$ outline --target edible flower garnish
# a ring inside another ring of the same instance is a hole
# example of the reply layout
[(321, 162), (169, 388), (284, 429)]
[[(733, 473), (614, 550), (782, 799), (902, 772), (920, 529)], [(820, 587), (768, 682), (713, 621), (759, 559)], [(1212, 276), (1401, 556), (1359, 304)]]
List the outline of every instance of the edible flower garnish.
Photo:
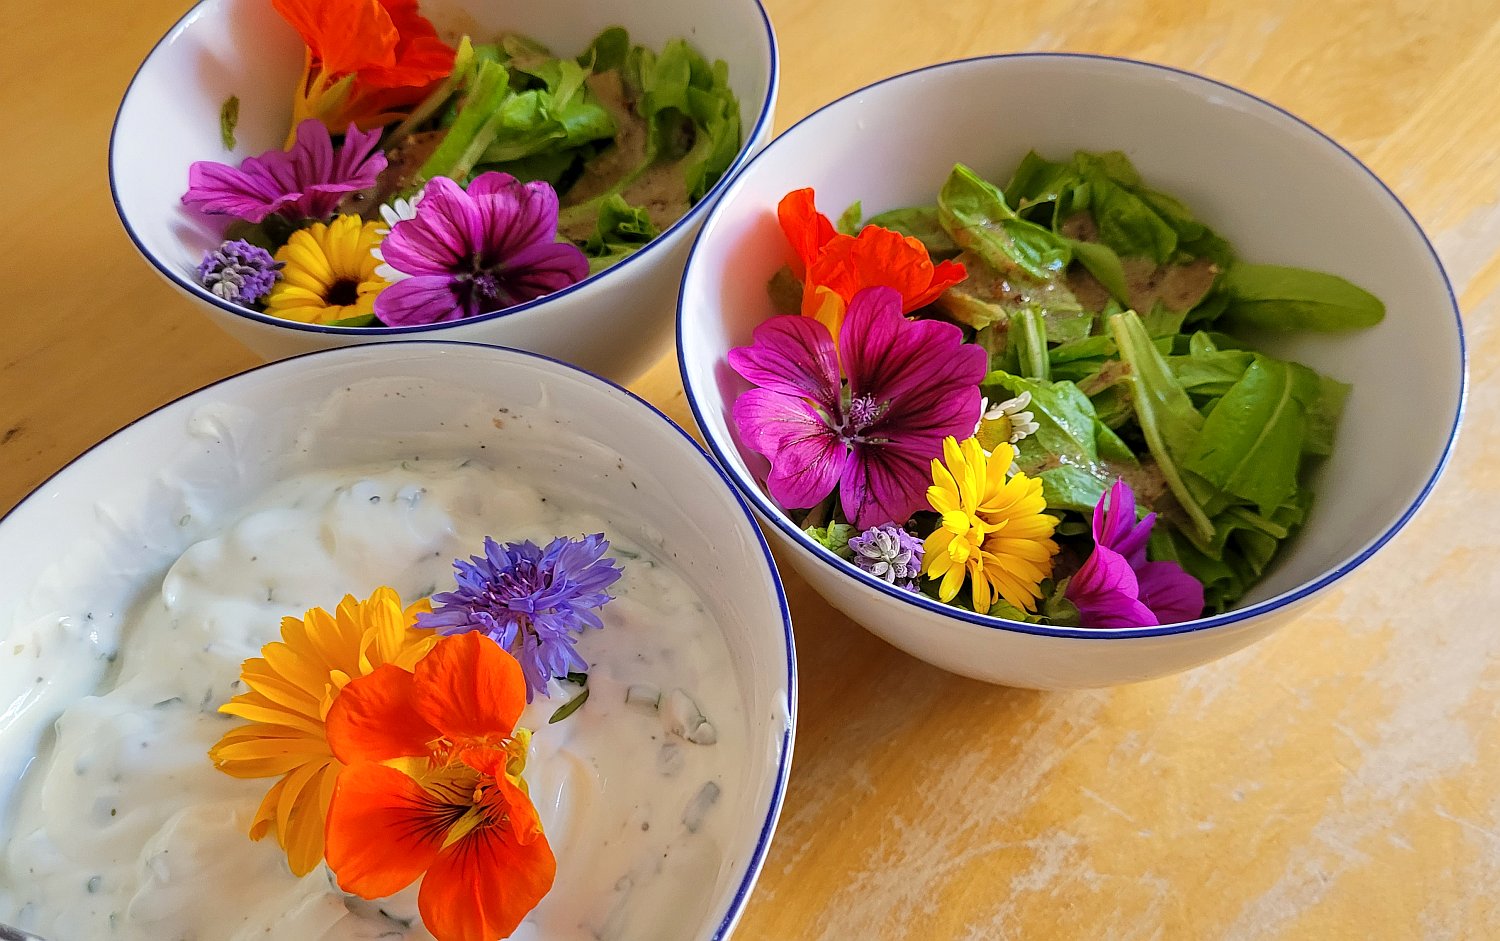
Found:
[(848, 539), (847, 547), (853, 554), (853, 560), (859, 568), (898, 587), (913, 591), (917, 590), (917, 580), (921, 572), (924, 552), (923, 542), (895, 524), (882, 524)]
[(520, 663), (525, 679), (527, 702), (539, 693), (547, 697), (549, 682), (572, 671), (586, 672), (589, 666), (576, 651), (574, 634), (604, 626), (595, 610), (612, 600), (606, 589), (622, 576), (613, 558), (605, 558), (610, 542), (600, 533), (573, 539), (558, 536), (541, 549), (529, 541), (500, 544), (486, 537), (483, 555), (455, 561), (457, 590), (434, 595), (435, 608), (418, 622), (444, 636), (476, 631), (490, 637)]
[(272, 0), (276, 10), (301, 36), (307, 48), (303, 75), (293, 96), (294, 123), (312, 118), (335, 130), (353, 122), (366, 131), (399, 119), (413, 105), (423, 100), (432, 85), (447, 76), (454, 65), (455, 51), (440, 39), (431, 23), (419, 14), (416, 0)]
[(274, 214), (296, 224), (306, 219), (324, 219), (333, 214), (346, 195), (371, 188), (387, 165), (386, 155), (375, 150), (380, 138), (379, 132), (361, 133), (351, 124), (341, 145), (335, 149), (328, 129), (316, 121), (304, 121), (295, 127), (295, 140), (286, 151), (274, 150), (244, 160), (238, 168), (212, 161), (194, 161), (189, 170), (189, 187), (181, 202), (206, 213), (234, 216), (255, 224)]
[(1098, 628), (1123, 628), (1159, 625), (1191, 620), (1201, 615), (1204, 605), (1204, 586), (1174, 561), (1147, 561), (1147, 544), (1157, 515), (1151, 512), (1137, 522), (1133, 489), (1121, 478), (1101, 497), (1093, 512), (1092, 529), (1095, 547), (1083, 566), (1068, 582), (1064, 595), (1078, 610), (1082, 626)]
[(811, 508), (837, 489), (844, 517), (860, 529), (907, 520), (922, 504), (927, 461), (939, 454), (943, 437), (971, 432), (979, 415), (979, 382), (985, 373), (987, 357), (979, 346), (963, 343), (962, 331), (951, 323), (903, 318), (901, 294), (889, 287), (875, 287), (854, 294), (839, 330), (837, 347), (824, 321), (800, 316), (776, 316), (755, 328), (752, 345), (729, 352), (730, 366), (757, 386), (738, 397), (732, 413), (743, 442), (770, 460), (769, 491), (785, 508)]
[(916, 239), (876, 226), (867, 226), (856, 236), (837, 233), (827, 218), (815, 209), (813, 189), (805, 188), (788, 193), (778, 206), (778, 220), (793, 250), (792, 271), (804, 284), (801, 313), (819, 320), (836, 335), (851, 300), (862, 289), (878, 286), (893, 288), (901, 295), (901, 313), (909, 313), (936, 300), (946, 289), (966, 278), (964, 265), (947, 259), (934, 266), (924, 245)]
[(265, 249), (242, 240), (230, 240), (223, 243), (217, 248), (206, 253), (197, 270), (199, 282), (212, 293), (225, 300), (247, 306), (256, 304), (269, 293), (278, 278), (282, 263), (276, 262)]
[(924, 541), (926, 575), (939, 580), (938, 597), (946, 603), (956, 597), (966, 576), (970, 582), (974, 611), (988, 614), (997, 595), (1014, 608), (1028, 612), (1035, 611), (1041, 582), (1050, 576), (1058, 547), (1051, 537), (1058, 520), (1047, 513), (1041, 481), (1020, 473), (1006, 477), (1015, 449), (1006, 443), (989, 456), (973, 437), (960, 443), (951, 436), (943, 440), (943, 459), (931, 461), (932, 486), (927, 491), (928, 503), (940, 516), (939, 526)]
[(281, 281), (272, 289), (266, 303), (267, 312), (282, 318), (308, 323), (359, 326), (373, 323), (378, 296), (390, 285), (376, 273), (381, 261), (372, 252), (380, 244), (379, 223), (364, 223), (358, 216), (340, 215), (329, 224), (316, 223), (292, 233), (287, 243), (277, 252), (276, 260), (283, 265)]
[(327, 860), (342, 889), (368, 899), (389, 896), (422, 877), (417, 903), (424, 927), (439, 941), (490, 941), (509, 936), (550, 889), (557, 864), (521, 776), (531, 733), (514, 727), (524, 707), (526, 681), (516, 660), (487, 638), (471, 633), (442, 640), (410, 672), (387, 665), (349, 683), (328, 714), (328, 742), (345, 768), (339, 773), (327, 817)]
[(220, 711), (250, 721), (226, 733), (208, 753), (218, 770), (237, 778), (279, 778), (262, 800), (248, 833), (256, 841), (273, 832), (286, 854), (291, 871), (300, 876), (310, 871), (324, 859), (325, 817), (336, 777), (342, 767), (327, 741), (325, 723), (332, 705), (351, 681), (383, 667), (409, 672), (439, 640), (432, 631), (413, 627), (417, 614), (429, 608), (425, 600), (403, 610), (399, 596), (390, 588), (380, 587), (363, 603), (347, 595), (331, 615), (320, 607), (307, 611), (303, 619), (282, 618), (282, 640), (264, 645), (261, 657), (245, 660), (240, 677), (250, 691), (234, 696)]
[(385, 265), (406, 276), (382, 294), (374, 309), (382, 322), (396, 326), (438, 323), (502, 309), (554, 292), (588, 276), (588, 260), (574, 244), (557, 241), (558, 198), (555, 190), (543, 180), (523, 184), (507, 173), (489, 172), (476, 177), (465, 192), (456, 182), (440, 176), (428, 182), (412, 219), (395, 222), (380, 249)]
[(987, 451), (992, 451), (1000, 444), (1016, 444), (1040, 428), (1033, 413), (1026, 410), (1031, 405), (1031, 392), (1024, 392), (991, 407), (987, 399), (983, 401), (981, 418), (974, 435)]

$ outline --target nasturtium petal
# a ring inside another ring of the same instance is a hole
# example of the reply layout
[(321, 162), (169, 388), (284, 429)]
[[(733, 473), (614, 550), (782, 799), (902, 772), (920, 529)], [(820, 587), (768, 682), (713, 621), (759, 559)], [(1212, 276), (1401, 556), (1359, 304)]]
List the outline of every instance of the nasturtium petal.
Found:
[(513, 656), (481, 632), (471, 631), (446, 638), (418, 663), (412, 677), (410, 709), (454, 743), (498, 742), (511, 735), (526, 703), (526, 686), (521, 666)]

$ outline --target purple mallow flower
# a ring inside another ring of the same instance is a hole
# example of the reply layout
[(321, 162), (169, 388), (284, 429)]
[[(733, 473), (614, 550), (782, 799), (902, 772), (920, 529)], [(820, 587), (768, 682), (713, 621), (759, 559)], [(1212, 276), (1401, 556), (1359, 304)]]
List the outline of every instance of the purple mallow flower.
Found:
[(1151, 512), (1137, 523), (1133, 490), (1121, 479), (1096, 504), (1092, 524), (1095, 550), (1068, 583), (1064, 596), (1078, 608), (1082, 626), (1094, 628), (1121, 628), (1151, 626), (1191, 620), (1201, 615), (1204, 603), (1204, 587), (1175, 561), (1147, 561), (1147, 544), (1156, 515)]
[(969, 437), (980, 414), (979, 383), (987, 368), (987, 353), (977, 345), (964, 343), (961, 329), (949, 323), (903, 318), (901, 295), (888, 287), (862, 289), (851, 299), (836, 346), (826, 326), (814, 319), (796, 315), (774, 317), (755, 328), (752, 345), (729, 351), (730, 366), (756, 386), (738, 397), (732, 412), (743, 443), (767, 457), (772, 467), (766, 483), (772, 497), (786, 508), (811, 508), (838, 487), (844, 516), (862, 530), (886, 523), (903, 523), (925, 503), (931, 460), (941, 454), (945, 436)]
[(859, 568), (898, 587), (915, 591), (922, 567), (924, 552), (923, 541), (906, 532), (903, 528), (892, 524), (885, 524), (868, 530), (850, 539), (847, 546), (853, 553), (853, 561)]
[(523, 670), (529, 703), (538, 691), (546, 697), (549, 680), (574, 670), (587, 672), (588, 665), (575, 650), (573, 633), (604, 626), (595, 610), (612, 599), (605, 590), (621, 576), (614, 559), (604, 557), (610, 542), (600, 533), (574, 539), (558, 537), (542, 549), (529, 541), (501, 545), (486, 536), (483, 556), (472, 556), (469, 562), (455, 559), (457, 590), (433, 595), (434, 611), (418, 616), (417, 627), (436, 629), (439, 634), (449, 635), (478, 630), (487, 635), (516, 657)]
[(361, 132), (351, 123), (341, 146), (335, 150), (330, 134), (320, 120), (308, 119), (297, 126), (295, 143), (289, 151), (274, 150), (244, 160), (238, 168), (211, 161), (194, 161), (189, 172), (189, 188), (182, 198), (183, 203), (207, 213), (231, 215), (256, 224), (274, 213), (294, 222), (331, 216), (347, 194), (371, 188), (387, 165), (386, 155), (375, 150), (380, 138), (379, 131)]
[(206, 253), (197, 270), (200, 283), (212, 293), (227, 301), (247, 306), (255, 303), (267, 295), (279, 277), (279, 271), (283, 265), (264, 249), (242, 240), (224, 241), (218, 248)]
[(506, 173), (488, 172), (474, 179), (466, 192), (451, 180), (438, 176), (427, 183), (414, 219), (395, 223), (380, 248), (385, 264), (408, 276), (387, 288), (377, 297), (375, 311), (382, 322), (394, 326), (431, 324), (497, 311), (551, 293), (583, 279), (588, 273), (587, 257), (572, 243), (557, 241), (558, 199), (555, 190), (544, 181), (522, 183)]

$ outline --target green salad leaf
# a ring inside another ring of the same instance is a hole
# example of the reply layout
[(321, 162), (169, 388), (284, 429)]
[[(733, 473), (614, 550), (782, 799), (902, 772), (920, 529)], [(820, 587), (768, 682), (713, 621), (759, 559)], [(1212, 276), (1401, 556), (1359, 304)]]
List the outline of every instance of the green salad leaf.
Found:
[(968, 166), (957, 164), (938, 195), (939, 221), (958, 246), (971, 250), (1000, 273), (1017, 267), (1040, 281), (1052, 280), (1061, 273), (1072, 258), (1068, 243), (1047, 228), (1022, 219), (1011, 210), (1000, 190), (982, 179)]
[(584, 251), (588, 255), (591, 273), (618, 262), (643, 247), (660, 233), (644, 209), (632, 206), (616, 193), (605, 199), (600, 206), (595, 232), (584, 245)]
[(1224, 274), (1224, 287), (1229, 299), (1223, 318), (1230, 327), (1280, 331), (1342, 331), (1372, 326), (1383, 320), (1385, 309), (1379, 298), (1335, 275), (1295, 268), (1271, 265), (1255, 265), (1237, 262)]
[(900, 208), (886, 211), (868, 219), (865, 224), (888, 229), (905, 236), (917, 238), (934, 259), (949, 258), (958, 254), (960, 250), (958, 245), (943, 227), (936, 206)]
[(1135, 459), (1115, 434), (1099, 422), (1090, 399), (1071, 382), (1052, 382), (995, 371), (985, 377), (980, 389), (994, 402), (1028, 393), (1032, 396), (1028, 408), (1039, 428), (1018, 443), (1017, 468), (1042, 481), (1048, 508), (1091, 514), (1095, 504), (1117, 477), (1122, 468), (1109, 466), (1101, 453), (1101, 446), (1123, 466), (1135, 466)]

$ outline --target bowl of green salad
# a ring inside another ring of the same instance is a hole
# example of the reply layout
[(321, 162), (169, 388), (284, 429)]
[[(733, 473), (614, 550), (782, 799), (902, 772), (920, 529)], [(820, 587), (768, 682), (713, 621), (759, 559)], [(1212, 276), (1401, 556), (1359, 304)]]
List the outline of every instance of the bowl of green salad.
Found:
[(236, 339), (272, 360), (330, 346), (414, 338), (490, 342), (541, 352), (624, 382), (639, 374), (667, 350), (674, 297), (691, 237), (727, 182), (769, 137), (777, 84), (777, 52), (769, 21), (758, 0), (660, 0), (626, 7), (582, 0), (519, 7), (458, 0), (204, 0), (189, 10), (147, 56), (124, 95), (112, 134), (109, 163), (113, 198), (125, 230), (151, 266)]
[(1092, 688), (1163, 676), (1219, 658), (1266, 636), (1335, 584), (1358, 592), (1356, 570), (1413, 518), (1444, 469), (1462, 416), (1467, 367), (1456, 301), (1435, 250), (1397, 196), (1344, 147), (1280, 107), (1208, 78), (1148, 63), (1091, 55), (1023, 53), (950, 62), (887, 79), (831, 103), (792, 127), (751, 162), (710, 214), (688, 260), (678, 308), (678, 350), (684, 385), (699, 429), (794, 567), (835, 606), (891, 644), (945, 669), (992, 682), (1036, 688)]

